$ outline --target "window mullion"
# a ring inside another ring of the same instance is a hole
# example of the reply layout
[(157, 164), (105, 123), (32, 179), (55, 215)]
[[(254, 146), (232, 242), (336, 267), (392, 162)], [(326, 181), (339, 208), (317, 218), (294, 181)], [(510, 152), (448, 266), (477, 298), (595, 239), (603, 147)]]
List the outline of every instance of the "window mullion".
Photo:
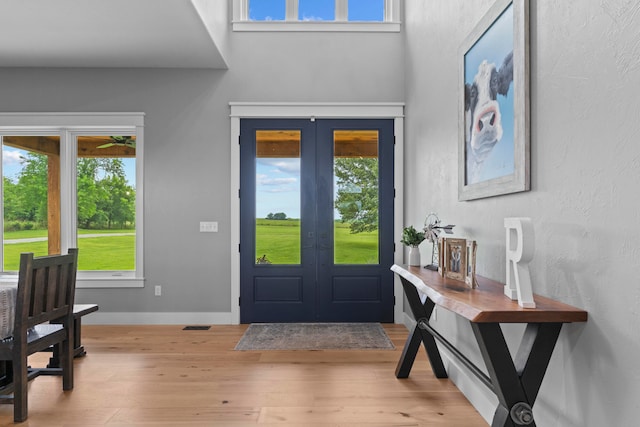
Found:
[(248, 14), (249, 6), (249, 0), (234, 0), (235, 7), (234, 10), (234, 21), (247, 21), (249, 18), (249, 12)]
[(76, 173), (76, 168), (77, 146), (75, 136), (72, 132), (66, 130), (60, 133), (60, 187), (61, 249), (62, 253), (66, 253), (68, 249), (77, 247), (77, 231), (76, 226), (77, 220)]
[(399, 17), (400, 13), (399, 10), (400, 4), (400, 0), (384, 0), (384, 22), (395, 22), (399, 21)]
[(348, 21), (348, 0), (335, 0), (335, 21), (340, 22), (344, 22)]
[(298, 4), (298, 0), (286, 0), (286, 9), (285, 20), (288, 21), (298, 21), (298, 15), (299, 9)]

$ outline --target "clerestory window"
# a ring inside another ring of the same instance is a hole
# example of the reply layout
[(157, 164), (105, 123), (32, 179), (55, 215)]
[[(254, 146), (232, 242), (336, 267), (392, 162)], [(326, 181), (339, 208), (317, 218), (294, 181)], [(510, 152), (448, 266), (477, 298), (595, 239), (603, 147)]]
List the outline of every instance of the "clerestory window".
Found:
[(235, 31), (399, 31), (399, 16), (400, 0), (234, 0), (234, 18), (233, 27)]
[(3, 281), (10, 281), (16, 277), (20, 252), (32, 252), (37, 256), (66, 253), (68, 248), (79, 247), (77, 287), (143, 287), (142, 198), (142, 115), (107, 115), (97, 118), (93, 115), (38, 115), (0, 114), (0, 140), (2, 144), (2, 220), (3, 230), (0, 248), (1, 261), (0, 274)]

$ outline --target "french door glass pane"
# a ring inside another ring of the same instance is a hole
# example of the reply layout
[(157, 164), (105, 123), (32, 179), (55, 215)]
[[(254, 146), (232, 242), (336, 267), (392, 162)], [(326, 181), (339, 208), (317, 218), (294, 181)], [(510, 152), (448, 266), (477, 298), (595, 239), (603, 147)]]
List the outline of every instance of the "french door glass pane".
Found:
[(298, 7), (298, 19), (301, 21), (335, 21), (335, 0), (299, 0)]
[(297, 130), (257, 130), (256, 135), (256, 235), (255, 254), (256, 264), (301, 264), (300, 215), (300, 152), (301, 132)]
[(77, 245), (79, 249), (78, 269), (94, 271), (130, 271), (135, 269), (135, 211), (136, 189), (136, 136), (116, 135), (78, 136), (77, 141), (78, 147), (77, 170)]
[(41, 256), (60, 253), (60, 136), (3, 136), (2, 141), (2, 171), (3, 179), (2, 188), (4, 212), (3, 223), (3, 250), (4, 256), (3, 271), (18, 271), (20, 252), (33, 252), (35, 256)]
[(379, 264), (378, 221), (379, 215), (378, 179), (379, 173), (378, 150), (378, 130), (335, 130), (334, 135), (334, 264)]
[(286, 0), (249, 0), (249, 20), (258, 21), (280, 21), (285, 20), (286, 8)]
[(384, 0), (348, 0), (348, 21), (371, 21), (380, 22), (384, 21)]

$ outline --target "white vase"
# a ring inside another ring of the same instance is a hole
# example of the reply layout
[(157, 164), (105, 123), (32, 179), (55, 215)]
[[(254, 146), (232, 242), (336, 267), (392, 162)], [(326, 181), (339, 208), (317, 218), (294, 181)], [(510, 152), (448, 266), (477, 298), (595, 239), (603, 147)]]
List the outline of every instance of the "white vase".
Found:
[(415, 246), (411, 246), (409, 249), (409, 265), (412, 266), (420, 266), (421, 264), (420, 254), (419, 247)]

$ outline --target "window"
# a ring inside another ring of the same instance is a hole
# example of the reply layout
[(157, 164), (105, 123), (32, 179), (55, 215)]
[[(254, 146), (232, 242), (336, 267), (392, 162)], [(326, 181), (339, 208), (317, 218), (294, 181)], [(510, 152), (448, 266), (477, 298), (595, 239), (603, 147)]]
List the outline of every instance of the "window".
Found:
[(234, 18), (233, 27), (235, 31), (395, 31), (399, 31), (399, 16), (400, 0), (234, 0)]
[(136, 135), (87, 135), (83, 133), (74, 137), (77, 146), (76, 165), (76, 218), (77, 233), (76, 239), (79, 250), (78, 271), (135, 271), (136, 179)]
[(80, 115), (62, 114), (56, 115), (0, 114), (0, 139), (2, 143), (2, 220), (3, 230), (0, 250), (1, 260), (0, 277), (9, 281), (17, 279), (18, 261), (20, 252), (33, 252), (36, 256), (64, 253), (71, 247), (79, 247), (77, 287), (143, 287), (142, 200), (142, 115)]

